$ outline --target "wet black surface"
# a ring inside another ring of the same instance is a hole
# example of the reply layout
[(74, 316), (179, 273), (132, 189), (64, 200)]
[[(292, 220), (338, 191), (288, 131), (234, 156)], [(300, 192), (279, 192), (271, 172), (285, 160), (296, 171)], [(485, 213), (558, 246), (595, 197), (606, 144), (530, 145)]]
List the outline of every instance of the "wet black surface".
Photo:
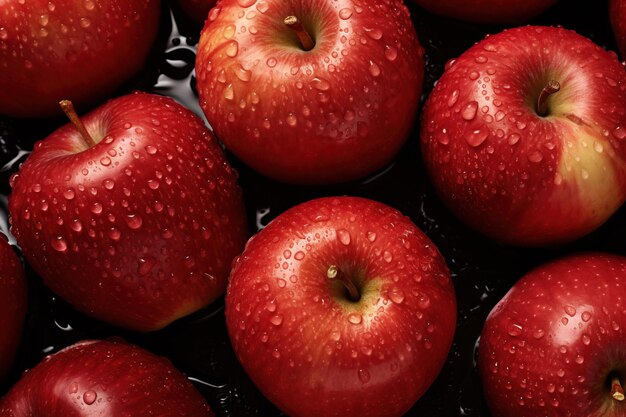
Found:
[[(572, 252), (595, 250), (625, 254), (626, 211), (622, 208), (607, 224), (591, 235), (565, 247), (537, 250), (502, 247), (472, 232), (455, 220), (442, 205), (431, 188), (421, 160), (417, 127), (396, 160), (384, 171), (360, 182), (330, 187), (302, 187), (279, 184), (255, 174), (229, 154), (229, 158), (239, 171), (246, 199), (251, 234), (290, 207), (313, 198), (330, 195), (357, 195), (384, 202), (407, 214), (437, 245), (445, 257), (452, 272), (459, 304), (457, 334), (445, 367), (434, 385), (407, 415), (440, 417), (473, 416), (490, 417), (483, 403), (479, 380), (474, 369), (474, 347), (488, 312), (518, 278), (530, 269), (545, 261)], [(114, 328), (93, 320), (78, 313), (47, 290), (33, 271), (27, 266), (30, 289), (30, 305), (21, 349), (12, 373), (0, 388), (0, 395), (18, 379), (22, 371), (35, 365), (46, 355), (82, 339), (119, 336), (167, 357), (194, 382), (218, 416), (278, 416), (282, 415), (259, 393), (238, 364), (230, 346), (224, 320), (222, 299), (194, 316), (182, 320), (157, 333), (143, 335)], [(199, 28), (174, 10), (173, 15), (165, 5), (161, 34), (145, 70), (119, 91), (119, 96), (134, 89), (150, 91), (173, 96), (196, 112), (200, 112), (193, 90), (195, 82), (192, 71)], [(503, 27), (473, 25), (436, 17), (411, 5), (414, 23), (427, 54), (426, 76), (424, 98), (441, 74), (446, 61), (457, 56), (488, 33), (498, 33)], [(10, 191), (8, 180), (35, 141), (46, 136), (66, 121), (62, 120), (10, 120), (0, 117), (0, 230), (6, 230), (6, 197)], [(530, 23), (560, 25), (575, 30), (607, 48), (615, 50), (605, 0), (562, 0), (559, 4)]]

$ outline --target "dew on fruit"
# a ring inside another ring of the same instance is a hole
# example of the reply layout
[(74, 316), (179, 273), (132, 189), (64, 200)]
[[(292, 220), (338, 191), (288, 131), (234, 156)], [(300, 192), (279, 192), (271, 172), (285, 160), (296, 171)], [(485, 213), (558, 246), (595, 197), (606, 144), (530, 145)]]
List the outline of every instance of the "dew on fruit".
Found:
[(68, 393), (70, 394), (74, 394), (78, 392), (79, 387), (77, 383), (75, 382), (74, 382), (70, 384), (68, 388)]
[(366, 384), (371, 380), (371, 376), (368, 370), (364, 369), (359, 369), (358, 372), (358, 377), (360, 381), (364, 384)]
[(381, 30), (377, 28), (370, 28), (364, 27), (364, 31), (368, 37), (375, 40), (379, 40), (382, 38), (383, 34), (382, 30)]
[(469, 121), (473, 120), (476, 116), (478, 107), (478, 103), (476, 101), (472, 101), (468, 103), (467, 103), (463, 110), (462, 111), (461, 115), (464, 120)]
[(472, 147), (477, 147), (484, 143), (488, 136), (489, 136), (489, 132), (483, 129), (477, 129), (467, 134), (465, 138), (467, 143)]
[(271, 57), (267, 59), (266, 64), (268, 67), (273, 68), (277, 65), (277, 60), (275, 58)]
[(458, 89), (455, 89), (451, 94), (447, 102), (448, 107), (452, 107), (457, 103), (459, 96), (460, 93)]
[(385, 55), (386, 59), (392, 62), (395, 61), (398, 55), (398, 51), (395, 47), (391, 46), (386, 46), (385, 49)]
[(346, 20), (350, 18), (352, 16), (353, 12), (353, 10), (349, 8), (344, 8), (339, 11), (339, 16), (342, 20)]
[(126, 216), (125, 221), (126, 219), (126, 223), (130, 229), (136, 230), (140, 228), (141, 227), (143, 222), (141, 217), (137, 215), (133, 214), (131, 214)]
[(614, 137), (620, 140), (622, 140), (626, 138), (626, 128), (620, 125), (618, 125), (612, 132)]
[(515, 337), (516, 337), (522, 334), (523, 328), (520, 324), (514, 323), (510, 323), (507, 327), (507, 332), (510, 336)]
[(369, 66), (369, 70), (370, 74), (374, 77), (378, 77), (381, 73), (381, 69), (380, 68), (377, 64), (372, 61), (370, 61)]
[(157, 148), (151, 145), (147, 145), (145, 148), (146, 152), (150, 155), (155, 155), (157, 152)]
[(232, 101), (234, 98), (234, 90), (232, 84), (229, 84), (224, 88), (223, 93), (223, 97), (227, 100)]
[(585, 311), (581, 314), (581, 318), (583, 322), (587, 322), (591, 319), (592, 315), (589, 311)]
[(97, 394), (96, 392), (92, 390), (87, 390), (83, 395), (83, 402), (88, 405), (92, 405), (96, 400), (97, 398)]
[(348, 246), (351, 242), (351, 237), (350, 232), (345, 229), (338, 229), (336, 232), (338, 240), (344, 245)]
[(538, 163), (542, 161), (543, 160), (543, 156), (541, 152), (537, 151), (532, 151), (528, 156), (529, 161), (534, 163)]
[(514, 145), (518, 143), (521, 138), (520, 134), (514, 133), (508, 137), (508, 144), (510, 145)]
[(402, 304), (405, 298), (405, 295), (403, 291), (397, 288), (392, 288), (389, 292), (388, 296), (391, 301), (396, 304)]
[(367, 232), (367, 237), (368, 241), (372, 243), (376, 241), (377, 236), (375, 232)]
[(591, 341), (590, 337), (586, 334), (583, 334), (581, 338), (584, 345), (588, 346), (591, 342)]
[(59, 252), (66, 252), (67, 248), (67, 243), (62, 236), (58, 236), (52, 240), (51, 244), (54, 250), (58, 251)]
[(279, 314), (275, 315), (270, 319), (271, 324), (275, 326), (280, 326), (283, 322), (283, 316)]
[(352, 324), (353, 324), (357, 325), (362, 323), (362, 315), (358, 313), (350, 313), (348, 316), (348, 321)]
[(96, 202), (92, 204), (90, 209), (92, 213), (97, 214), (98, 214), (102, 213), (103, 209), (103, 208), (102, 204)]
[(238, 42), (233, 40), (228, 45), (225, 52), (227, 56), (233, 58), (237, 56), (239, 50), (239, 46)]

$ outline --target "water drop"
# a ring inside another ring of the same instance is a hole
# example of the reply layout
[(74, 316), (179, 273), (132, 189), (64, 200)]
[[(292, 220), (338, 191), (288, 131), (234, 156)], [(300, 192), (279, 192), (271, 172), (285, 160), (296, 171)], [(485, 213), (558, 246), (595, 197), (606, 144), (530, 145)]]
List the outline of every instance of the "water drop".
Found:
[(478, 103), (475, 101), (470, 101), (464, 108), (461, 113), (464, 120), (469, 121), (470, 121), (474, 119), (476, 115), (478, 107)]
[(84, 403), (88, 405), (92, 405), (96, 400), (97, 398), (97, 394), (96, 392), (92, 390), (89, 390), (84, 393), (83, 398)]
[(350, 244), (351, 240), (351, 236), (349, 232), (345, 229), (339, 229), (336, 231), (337, 237), (342, 244), (346, 246)]

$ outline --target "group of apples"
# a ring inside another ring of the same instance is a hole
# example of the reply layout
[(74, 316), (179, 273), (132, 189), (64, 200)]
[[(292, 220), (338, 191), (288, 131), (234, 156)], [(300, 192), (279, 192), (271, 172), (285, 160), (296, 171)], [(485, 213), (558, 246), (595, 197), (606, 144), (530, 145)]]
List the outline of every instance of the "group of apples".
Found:
[[(275, 180), (305, 185), (343, 182), (363, 178), (388, 164), (402, 147), (417, 117), (425, 60), (406, 5), (399, 0), (219, 0), (180, 0), (180, 6), (205, 24), (198, 48), (196, 71), (200, 104), (216, 136), (195, 115), (169, 98), (140, 92), (114, 99), (81, 117), (76, 111), (98, 103), (141, 68), (157, 33), (161, 8), (158, 0), (48, 1), (0, 0), (0, 114), (15, 117), (53, 117), (64, 111), (71, 122), (40, 142), (11, 181), (11, 229), (27, 261), (53, 291), (81, 312), (116, 326), (143, 332), (155, 331), (210, 304), (226, 292), (226, 321), (232, 345), (246, 372), (268, 399), (290, 416), (401, 416), (422, 396), (440, 372), (450, 350), (456, 325), (456, 297), (446, 262), (431, 241), (409, 219), (391, 207), (359, 197), (330, 197), (310, 201), (286, 211), (245, 244), (248, 235), (242, 192), (216, 138), (247, 165)], [(524, 26), (485, 38), (448, 65), (422, 110), (421, 148), (429, 175), (442, 200), (464, 223), (497, 241), (515, 246), (552, 246), (575, 240), (602, 225), (626, 200), (626, 71), (615, 54), (564, 28)], [(484, 326), (477, 359), (487, 401), (494, 417), (626, 416), (623, 385), (626, 375), (626, 259), (606, 254), (583, 254), (552, 262), (525, 275), (493, 310)], [(120, 340), (89, 341), (63, 349), (24, 375), (0, 403), (0, 417), (53, 416), (212, 416), (211, 410), (192, 386), (168, 361)], [(6, 373), (18, 345), (27, 302), (24, 271), (13, 249), (0, 238), (0, 374)], [(418, 5), (445, 16), (481, 23), (519, 23), (549, 8), (557, 0), (415, 0)], [(626, 0), (611, 0), (611, 18), (620, 50), (626, 55)]]

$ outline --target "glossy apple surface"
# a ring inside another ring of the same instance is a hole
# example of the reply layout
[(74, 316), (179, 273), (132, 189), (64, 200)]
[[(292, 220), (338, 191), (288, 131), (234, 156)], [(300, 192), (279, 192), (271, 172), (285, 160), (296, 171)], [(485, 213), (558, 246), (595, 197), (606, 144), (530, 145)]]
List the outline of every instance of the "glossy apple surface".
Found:
[(42, 117), (62, 114), (57, 103), (63, 99), (70, 99), (78, 105), (91, 104), (107, 95), (141, 68), (153, 43), (158, 29), (160, 10), (159, 0), (27, 0), (2, 0), (0, 4), (0, 114), (21, 117)]
[[(317, 199), (297, 206), (279, 216), (249, 242), (242, 256), (234, 263), (226, 298), (226, 316), (229, 333), (235, 352), (248, 374), (264, 394), (285, 413), (293, 417), (318, 416), (353, 416), (372, 417), (401, 416), (414, 404), (433, 382), (445, 362), (454, 334), (456, 318), (455, 294), (444, 259), (430, 240), (406, 217), (386, 205), (361, 198), (342, 197)], [(339, 276), (351, 283), (359, 297), (350, 297)], [(336, 279), (329, 279), (329, 273), (335, 267)]]
[(610, 5), (610, 13), (611, 21), (616, 40), (622, 57), (626, 57), (626, 1), (622, 0), (611, 0)]
[(51, 289), (82, 312), (118, 326), (145, 331), (159, 329), (176, 319), (200, 309), (224, 293), (232, 259), (241, 252), (246, 238), (246, 226), (241, 192), (236, 182), (236, 174), (228, 164), (217, 141), (196, 116), (169, 98), (148, 94), (132, 94), (109, 102), (84, 117), (83, 122), (97, 144), (89, 148), (73, 124), (64, 126), (36, 145), (32, 153), (12, 180), (13, 190), (9, 200), (12, 229), (28, 261)]
[(626, 415), (626, 404), (621, 387), (626, 379), (626, 307), (625, 302), (626, 258), (602, 254), (583, 254), (554, 261), (532, 271), (522, 278), (494, 308), (487, 319), (480, 340), (478, 362), (486, 398), (493, 417), (578, 417), (620, 417)]
[(420, 6), (428, 10), (441, 15), (461, 20), (478, 23), (504, 24), (505, 23), (521, 23), (541, 13), (546, 10), (551, 6), (557, 3), (558, 0), (413, 0)]
[(4, 376), (11, 365), (15, 354), (20, 342), (24, 318), (26, 313), (27, 303), (26, 281), (22, 265), (10, 246), (6, 241), (4, 235), (0, 233), (0, 379)]
[(194, 20), (200, 23), (204, 23), (207, 18), (209, 12), (211, 8), (215, 6), (217, 0), (178, 0), (179, 5), (188, 16)]
[[(422, 85), (424, 67), (423, 54), (407, 9), (399, 0), (372, 0), (366, 5), (358, 5), (348, 0), (281, 1), (225, 0), (211, 11), (200, 40), (196, 68), (201, 107), (217, 135), (235, 155), (260, 173), (285, 182), (315, 184), (339, 182), (357, 179), (385, 166), (403, 145), (415, 118)], [(285, 25), (284, 18), (296, 16), (314, 40), (314, 48), (306, 52), (294, 31)]]
[(0, 417), (28, 417), (35, 416), (58, 417), (127, 417), (146, 416), (191, 417), (213, 417), (211, 410), (189, 381), (167, 360), (135, 346), (119, 341), (84, 341), (69, 347), (49, 357), (27, 373), (21, 379), (0, 402)]
[[(527, 246), (556, 244), (573, 240), (590, 232), (606, 221), (623, 204), (626, 194), (626, 72), (615, 56), (574, 32), (560, 28), (528, 26), (509, 30), (487, 38), (468, 50), (458, 60), (450, 62), (425, 106), (422, 124), (422, 150), (428, 171), (438, 192), (451, 210), (471, 227), (501, 242)], [(560, 83), (560, 91), (544, 97), (545, 113), (540, 113), (538, 103), (542, 90), (553, 80)]]

